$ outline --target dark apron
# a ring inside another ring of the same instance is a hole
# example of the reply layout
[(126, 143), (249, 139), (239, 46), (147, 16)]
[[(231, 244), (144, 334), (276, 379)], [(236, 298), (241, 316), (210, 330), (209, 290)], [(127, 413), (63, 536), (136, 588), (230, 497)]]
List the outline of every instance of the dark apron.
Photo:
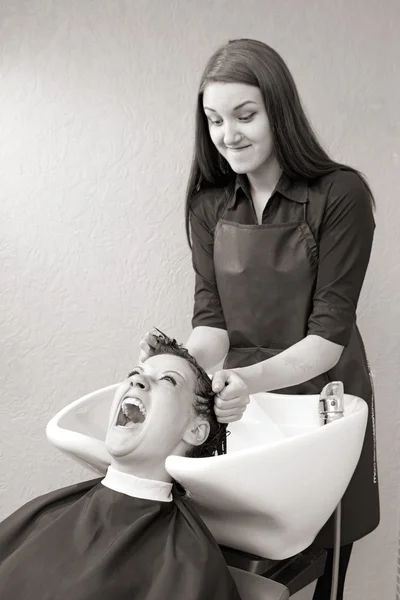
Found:
[[(214, 260), (216, 279), (230, 342), (230, 347), (224, 364), (225, 368), (245, 367), (270, 358), (307, 336), (308, 320), (312, 310), (318, 263), (318, 246), (306, 219), (306, 203), (303, 221), (294, 223), (251, 225), (239, 224), (222, 219), (217, 223), (214, 242)], [(348, 344), (344, 349), (338, 364), (330, 371), (299, 385), (275, 391), (281, 393), (308, 394), (319, 394), (326, 383), (335, 379), (343, 382), (346, 393), (360, 397), (368, 403), (369, 413), (366, 433), (361, 456), (355, 472), (342, 500), (342, 546), (363, 537), (377, 527), (379, 520), (379, 501), (376, 462), (374, 397), (369, 368), (361, 337), (355, 324)], [(333, 544), (333, 515), (317, 536), (315, 543), (322, 548), (330, 548)], [(323, 501), (324, 487), (321, 481), (321, 501)]]

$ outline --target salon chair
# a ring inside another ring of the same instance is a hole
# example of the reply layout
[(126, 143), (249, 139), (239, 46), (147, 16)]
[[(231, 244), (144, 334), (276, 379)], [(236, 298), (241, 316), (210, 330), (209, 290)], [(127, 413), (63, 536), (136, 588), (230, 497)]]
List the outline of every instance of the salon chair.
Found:
[[(295, 396), (264, 393), (254, 395), (242, 419), (230, 425), (226, 455), (199, 459), (171, 456), (166, 459), (167, 471), (188, 490), (194, 505), (219, 544), (243, 600), (285, 600), (319, 577), (324, 571), (326, 552), (313, 547), (312, 543), (319, 530), (334, 511), (349, 483), (360, 456), (367, 422), (368, 407), (362, 399), (344, 394), (344, 418), (321, 427), (318, 395)], [(104, 443), (111, 403), (117, 386), (113, 385), (80, 398), (58, 412), (49, 422), (46, 431), (48, 439), (53, 445), (97, 474), (104, 475), (111, 461)], [(324, 498), (318, 493), (324, 480)]]

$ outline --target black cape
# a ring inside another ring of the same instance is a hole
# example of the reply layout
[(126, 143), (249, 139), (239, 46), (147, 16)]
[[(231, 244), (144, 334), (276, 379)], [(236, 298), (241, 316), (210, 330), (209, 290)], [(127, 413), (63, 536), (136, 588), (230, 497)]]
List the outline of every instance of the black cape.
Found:
[(174, 488), (172, 502), (164, 502), (134, 498), (105, 487), (96, 479), (60, 489), (30, 501), (0, 524), (0, 600), (241, 600), (237, 589), (217, 544), (209, 531), (186, 499)]

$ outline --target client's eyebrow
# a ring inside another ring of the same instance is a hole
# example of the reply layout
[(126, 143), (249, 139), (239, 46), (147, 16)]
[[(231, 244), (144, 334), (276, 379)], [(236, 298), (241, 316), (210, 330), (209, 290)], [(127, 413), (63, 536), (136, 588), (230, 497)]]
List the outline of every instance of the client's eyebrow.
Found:
[(183, 379), (183, 381), (185, 381), (185, 377), (180, 373), (176, 371), (172, 370), (167, 370), (162, 373), (164, 375), (169, 373), (173, 373), (177, 375)]
[[(176, 371), (168, 369), (168, 370), (162, 372), (162, 375), (169, 374), (167, 373), (172, 373), (179, 376), (183, 381), (186, 381), (185, 377), (180, 373)], [(137, 365), (127, 376), (127, 378), (131, 377), (136, 371), (144, 372), (144, 370), (142, 367), (138, 366)]]
[(140, 371), (143, 372), (143, 368), (139, 366), (137, 366), (132, 369), (127, 376), (127, 378), (131, 377), (136, 371)]

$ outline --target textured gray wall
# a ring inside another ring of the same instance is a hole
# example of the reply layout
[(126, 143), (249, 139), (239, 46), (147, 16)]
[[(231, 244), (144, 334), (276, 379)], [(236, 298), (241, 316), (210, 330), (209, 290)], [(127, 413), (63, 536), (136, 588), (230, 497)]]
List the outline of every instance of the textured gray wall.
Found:
[(192, 144), (195, 92), (202, 68), (211, 51), (231, 37), (255, 37), (270, 44), (282, 53), (293, 73), (317, 131), (337, 159), (350, 162), (368, 175), (377, 198), (377, 231), (372, 259), (359, 308), (360, 322), (375, 378), (379, 461), (382, 501), (382, 522), (379, 529), (357, 545), (351, 562), (346, 598), (371, 600), (394, 597), (396, 575), (398, 460), (399, 325), (400, 316), (398, 224), (400, 220), (399, 190), (399, 44), (400, 6), (397, 0), (301, 0), (238, 0), (234, 1), (123, 0), (3, 0), (0, 4), (0, 250), (1, 272), (0, 299), (1, 354), (0, 461), (0, 518), (40, 493), (90, 476), (47, 445), (44, 432), (47, 421), (60, 408), (85, 393), (116, 381), (136, 360), (140, 335), (154, 324), (183, 340), (189, 333), (193, 278), (183, 230), (183, 198)]

